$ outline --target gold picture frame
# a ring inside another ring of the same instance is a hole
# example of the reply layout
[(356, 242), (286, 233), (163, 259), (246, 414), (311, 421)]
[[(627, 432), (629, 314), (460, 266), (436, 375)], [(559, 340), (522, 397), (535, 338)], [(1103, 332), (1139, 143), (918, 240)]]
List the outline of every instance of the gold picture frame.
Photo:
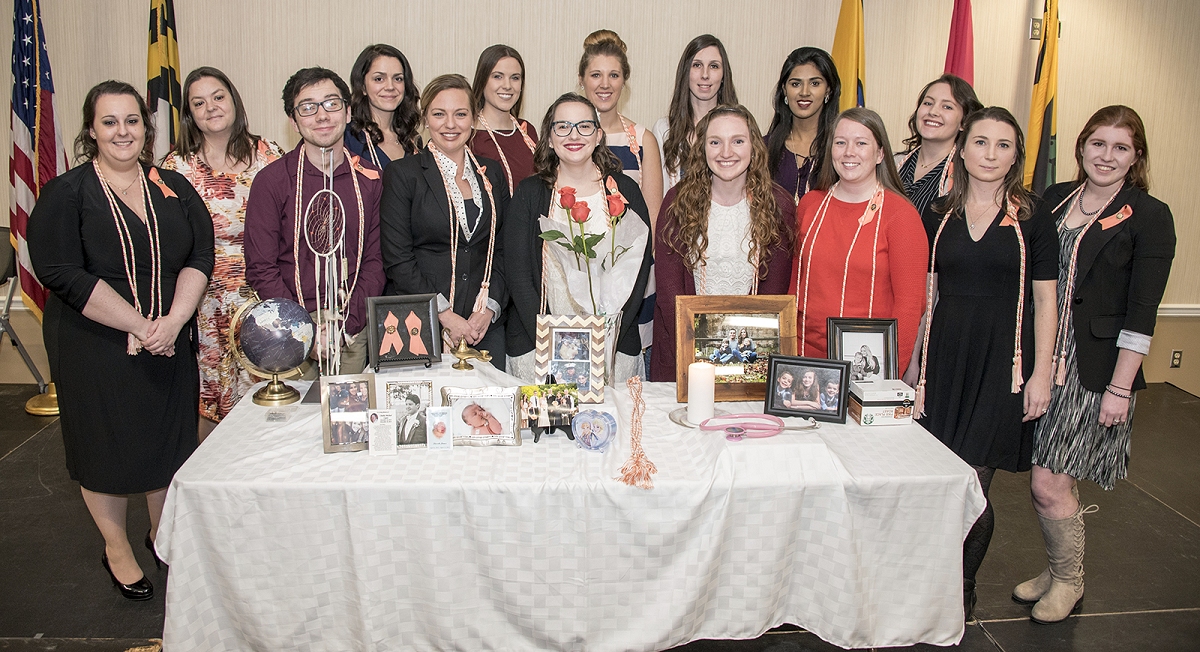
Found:
[[(718, 366), (715, 401), (762, 401), (766, 396), (768, 359), (771, 354), (794, 356), (797, 350), (796, 331), (796, 298), (790, 295), (707, 295), (703, 296), (681, 295), (676, 297), (676, 362), (677, 402), (686, 402), (688, 397), (688, 366), (694, 362), (701, 361), (711, 362)], [(728, 334), (732, 330), (739, 345), (735, 348)], [(752, 340), (743, 348), (744, 339)]]

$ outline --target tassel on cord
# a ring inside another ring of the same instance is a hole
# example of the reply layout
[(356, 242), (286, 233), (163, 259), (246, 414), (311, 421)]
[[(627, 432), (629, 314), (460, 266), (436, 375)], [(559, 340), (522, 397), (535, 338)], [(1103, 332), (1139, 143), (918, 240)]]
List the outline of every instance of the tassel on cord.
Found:
[(915, 390), (914, 413), (917, 418), (924, 417), (924, 408), (925, 388), (926, 382), (923, 377), (918, 383), (917, 387)]
[(1057, 368), (1055, 372), (1055, 383), (1057, 386), (1061, 386), (1065, 385), (1066, 373), (1066, 366), (1062, 357), (1060, 357), (1058, 361)]
[(1022, 355), (1020, 349), (1018, 349), (1014, 358), (1012, 370), (1012, 378), (1011, 393), (1019, 393), (1023, 384), (1023, 376)]
[(480, 312), (487, 307), (487, 303), (489, 296), (489, 283), (485, 281), (481, 286), (480, 292), (478, 294), (472, 310), (473, 313)]
[(626, 380), (633, 403), (631, 426), (631, 455), (622, 467), (618, 479), (626, 484), (644, 489), (653, 489), (653, 484), (651, 476), (657, 473), (656, 466), (647, 458), (641, 443), (643, 416), (646, 410), (646, 405), (642, 397), (642, 383), (639, 377), (635, 376)]

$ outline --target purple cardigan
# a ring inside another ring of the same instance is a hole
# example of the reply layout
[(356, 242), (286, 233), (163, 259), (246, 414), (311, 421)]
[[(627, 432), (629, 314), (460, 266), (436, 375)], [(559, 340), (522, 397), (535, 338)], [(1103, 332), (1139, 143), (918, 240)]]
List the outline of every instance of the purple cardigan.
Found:
[[(654, 250), (656, 291), (657, 295), (654, 313), (654, 345), (651, 350), (650, 380), (656, 382), (676, 382), (675, 298), (680, 295), (696, 295), (693, 273), (685, 266), (682, 256), (673, 249), (668, 239), (676, 236), (665, 227), (666, 220), (660, 220), (655, 235)], [(777, 216), (781, 231), (785, 233), (784, 241), (771, 249), (765, 278), (759, 281), (758, 293), (764, 295), (780, 295), (788, 293), (793, 270), (794, 248), (788, 244), (795, 232), (795, 206), (787, 192), (776, 184), (774, 192), (778, 208)], [(666, 194), (660, 215), (666, 216), (674, 201), (678, 185)]]

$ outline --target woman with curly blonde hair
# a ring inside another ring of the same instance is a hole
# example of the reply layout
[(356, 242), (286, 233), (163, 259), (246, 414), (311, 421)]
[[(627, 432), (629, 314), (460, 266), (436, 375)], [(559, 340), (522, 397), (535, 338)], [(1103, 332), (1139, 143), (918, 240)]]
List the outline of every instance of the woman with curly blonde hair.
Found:
[(651, 381), (675, 381), (675, 297), (681, 295), (742, 295), (787, 293), (791, 273), (794, 230), (790, 198), (772, 180), (768, 165), (768, 154), (756, 122), (745, 106), (718, 106), (696, 125), (697, 139), (690, 149), (683, 179), (666, 196), (655, 236), (655, 274), (657, 290), (654, 323), (654, 340), (667, 345), (652, 349)]

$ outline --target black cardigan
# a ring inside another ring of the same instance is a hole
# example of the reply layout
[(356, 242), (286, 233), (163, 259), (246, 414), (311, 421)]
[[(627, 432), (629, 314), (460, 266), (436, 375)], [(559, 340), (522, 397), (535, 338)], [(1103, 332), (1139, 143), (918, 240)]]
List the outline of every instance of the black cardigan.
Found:
[[(449, 298), (451, 258), (450, 253), (450, 208), (441, 175), (431, 152), (425, 148), (418, 154), (391, 162), (384, 171), (380, 212), (381, 248), (389, 295), (440, 293)], [(480, 178), (484, 209), (480, 217), (481, 222), (470, 241), (460, 236), (458, 241), (457, 274), (453, 311), (461, 316), (469, 317), (484, 276), (490, 228), (489, 203)], [(497, 208), (497, 232), (489, 294), (503, 310), (508, 300), (503, 265), (504, 225), (509, 198), (500, 164), (481, 157), (479, 161), (490, 181)]]
[[(515, 357), (529, 352), (535, 347), (536, 319), (541, 305), (542, 243), (539, 218), (547, 214), (553, 189), (535, 175), (524, 180), (516, 188), (506, 214), (504, 268), (511, 300), (507, 320), (507, 354)], [(640, 271), (631, 295), (623, 307), (617, 347), (617, 351), (630, 355), (639, 355), (642, 347), (637, 322), (651, 270), (653, 238), (648, 236)], [(632, 211), (650, 228), (647, 208), (638, 185), (623, 173), (612, 175)]]
[[(1167, 205), (1140, 189), (1127, 183), (1096, 222), (1081, 237), (1077, 260), (1076, 281), (1073, 293), (1073, 321), (1077, 350), (1077, 365), (1083, 386), (1092, 392), (1103, 392), (1111, 379), (1118, 356), (1117, 340), (1121, 331), (1126, 330), (1150, 336), (1154, 333), (1158, 307), (1162, 299), (1174, 256), (1176, 240), (1171, 211)], [(1046, 190), (1040, 211), (1052, 212), (1078, 185), (1078, 181), (1055, 184)], [(1100, 221), (1117, 213), (1126, 205), (1133, 211), (1130, 217), (1105, 229)], [(1131, 389), (1138, 390), (1147, 387), (1140, 366)]]

